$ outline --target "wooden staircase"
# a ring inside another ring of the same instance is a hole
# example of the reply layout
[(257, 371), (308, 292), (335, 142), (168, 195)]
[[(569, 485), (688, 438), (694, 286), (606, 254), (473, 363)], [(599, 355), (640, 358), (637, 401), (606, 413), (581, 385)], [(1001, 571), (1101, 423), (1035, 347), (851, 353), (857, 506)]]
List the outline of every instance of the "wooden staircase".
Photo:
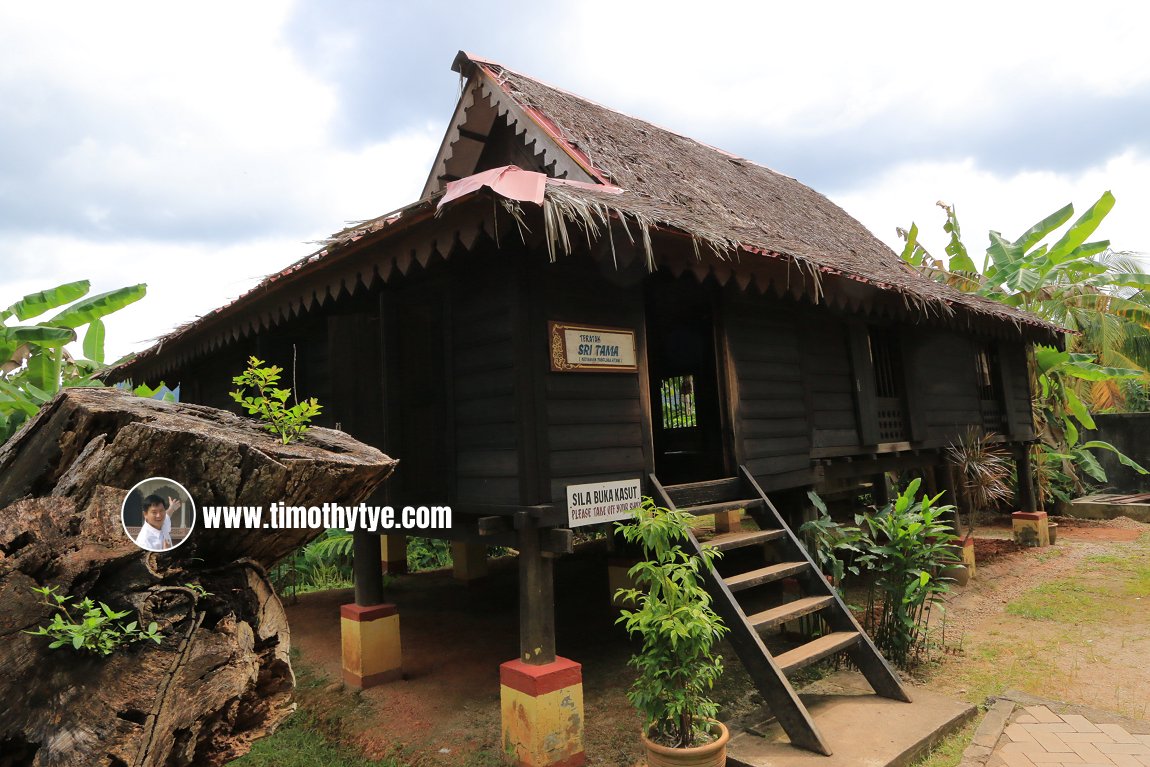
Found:
[[(701, 544), (692, 533), (689, 543), (697, 549), (709, 545), (725, 553), (713, 569), (704, 570), (706, 585), (714, 600), (713, 607), (730, 629), (729, 640), (767, 704), (794, 746), (828, 755), (832, 752), (786, 675), (842, 651), (846, 653), (878, 695), (902, 701), (911, 701), (894, 670), (889, 666), (749, 472), (740, 465), (739, 477), (664, 487), (654, 475), (650, 476), (657, 504), (699, 515), (742, 509), (756, 522), (760, 530), (720, 534)], [(761, 635), (804, 616), (818, 616), (827, 631), (822, 636), (773, 656)], [(799, 598), (782, 602), (782, 579), (794, 579), (799, 588)]]

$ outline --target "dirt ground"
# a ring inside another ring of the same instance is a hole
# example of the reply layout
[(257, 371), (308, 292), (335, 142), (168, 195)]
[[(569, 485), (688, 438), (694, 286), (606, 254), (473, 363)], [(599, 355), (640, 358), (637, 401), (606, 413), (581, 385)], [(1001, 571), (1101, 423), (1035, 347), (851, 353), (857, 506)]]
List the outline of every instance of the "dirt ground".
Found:
[(945, 618), (945, 650), (940, 664), (928, 676), (927, 684), (936, 690), (978, 703), (1011, 687), (1040, 696), (1112, 711), (1131, 718), (1144, 719), (1150, 715), (1150, 584), (1150, 526), (1126, 518), (1103, 522), (1061, 518), (1056, 546), (1018, 550), (1008, 539), (1009, 527), (995, 527), (975, 533), (992, 541), (985, 559), (976, 541), (977, 575), (966, 588), (956, 590), (948, 602)]
[[(355, 722), (346, 723), (350, 738), (371, 758), (398, 757), (406, 764), (478, 765), (501, 764), (499, 693), (499, 665), (518, 656), (517, 572), (513, 557), (493, 562), (489, 577), (479, 584), (463, 585), (454, 581), (449, 570), (402, 576), (389, 588), (388, 595), (399, 607), (404, 661), (404, 680), (363, 691)], [(616, 613), (609, 605), (605, 550), (593, 546), (577, 555), (555, 560), (558, 654), (583, 663), (586, 749), (592, 765), (633, 764), (638, 756), (638, 718), (624, 696), (632, 677), (625, 664), (632, 651), (621, 627), (614, 626)], [(353, 601), (350, 590), (306, 594), (287, 609), (294, 643), (302, 663), (318, 668), (333, 680), (340, 680), (339, 605)]]
[[(976, 533), (977, 576), (948, 600), (944, 626), (937, 620), (935, 661), (917, 673), (914, 682), (975, 703), (1011, 688), (1145, 719), (1150, 708), (1150, 593), (1140, 597), (1142, 585), (1150, 591), (1150, 526), (1127, 520), (1096, 522), (1060, 520), (1058, 545), (1042, 549), (1020, 549), (1011, 542), (1009, 526), (982, 525)], [(449, 571), (399, 577), (387, 593), (400, 610), (405, 679), (356, 694), (341, 687), (339, 605), (352, 601), (350, 590), (303, 595), (287, 609), (300, 662), (331, 679), (327, 695), (359, 701), (341, 724), (342, 736), (372, 758), (396, 757), (408, 765), (496, 765), (504, 762), (500, 743), (498, 664), (518, 656), (516, 574), (513, 558), (494, 562), (491, 574), (483, 583), (467, 586), (454, 582)], [(583, 663), (586, 748), (590, 765), (634, 765), (639, 757), (638, 719), (624, 696), (633, 676), (625, 663), (632, 649), (609, 604), (605, 551), (594, 546), (556, 561), (556, 586), (558, 653)], [(728, 653), (727, 671), (717, 696), (727, 713), (736, 715), (758, 701), (736, 657)]]

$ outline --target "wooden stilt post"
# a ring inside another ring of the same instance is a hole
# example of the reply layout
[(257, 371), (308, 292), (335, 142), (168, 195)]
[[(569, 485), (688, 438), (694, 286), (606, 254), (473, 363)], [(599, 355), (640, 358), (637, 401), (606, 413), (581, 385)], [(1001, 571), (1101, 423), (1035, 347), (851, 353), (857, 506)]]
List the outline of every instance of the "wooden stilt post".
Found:
[(872, 476), (872, 498), (875, 506), (880, 508), (890, 502), (891, 496), (887, 475), (884, 471), (883, 473)]
[(930, 465), (926, 465), (922, 469), (923, 485), (927, 494), (932, 497), (938, 494), (939, 490), (939, 485), (934, 466)]
[(956, 533), (963, 533), (960, 529), (961, 521), (960, 515), (962, 499), (955, 473), (955, 468), (949, 463), (944, 461), (936, 467), (935, 472), (940, 481), (940, 489), (946, 492), (942, 500), (944, 504), (954, 505), (954, 510), (951, 515), (953, 525)]
[(541, 550), (539, 530), (534, 520), (525, 514), (520, 517), (519, 543), (520, 633), (520, 658), (527, 664), (540, 665), (555, 661), (555, 617), (553, 571), (553, 560), (544, 556)]
[(541, 550), (539, 525), (525, 511), (515, 515), (519, 539), (520, 657), (500, 665), (502, 743), (520, 767), (579, 767), (585, 763), (583, 740), (583, 700), (580, 664), (555, 655), (555, 613), (552, 559)]
[(1017, 470), (1018, 485), (1017, 490), (1017, 504), (1020, 510), (1024, 512), (1032, 513), (1037, 511), (1037, 507), (1032, 468), (1029, 456), (1029, 451), (1026, 445), (1020, 445), (1014, 450)]
[(379, 554), (380, 547), (379, 536), (357, 530), (353, 534), (353, 565), (355, 589), (355, 604), (365, 606), (381, 604), (384, 600), (382, 570)]

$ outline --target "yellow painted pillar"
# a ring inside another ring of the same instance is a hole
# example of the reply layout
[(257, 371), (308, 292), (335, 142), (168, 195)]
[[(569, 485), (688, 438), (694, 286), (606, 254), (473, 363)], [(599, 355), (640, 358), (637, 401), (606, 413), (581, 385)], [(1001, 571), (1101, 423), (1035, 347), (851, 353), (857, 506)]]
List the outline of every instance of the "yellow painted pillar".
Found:
[(402, 663), (399, 616), (395, 604), (384, 604), (365, 606), (354, 604), (341, 605), (341, 627), (343, 680), (350, 686), (364, 689), (402, 678)]
[(503, 750), (522, 767), (579, 767), (586, 762), (583, 741), (583, 696), (580, 664), (557, 656), (554, 662), (541, 665), (529, 665), (518, 659), (504, 663), (500, 667)]
[(714, 515), (716, 533), (728, 533), (741, 531), (742, 516), (743, 510), (733, 510), (735, 511), (719, 512)]
[(1012, 513), (1013, 532), (1015, 541), (1025, 546), (1050, 546), (1048, 523), (1048, 516), (1045, 511), (1027, 512), (1021, 511)]
[(626, 589), (637, 588), (637, 584), (629, 575), (629, 570), (639, 561), (631, 557), (621, 556), (613, 556), (608, 558), (608, 574), (609, 596), (612, 606), (619, 608), (637, 609), (637, 603), (628, 602), (615, 596), (618, 589)]
[(487, 560), (487, 545), (469, 543), (458, 541), (452, 541), (453, 574), (456, 580), (466, 583), (473, 583), (483, 579), (488, 575)]
[(403, 535), (380, 535), (382, 572), (390, 574), (407, 574), (407, 537)]

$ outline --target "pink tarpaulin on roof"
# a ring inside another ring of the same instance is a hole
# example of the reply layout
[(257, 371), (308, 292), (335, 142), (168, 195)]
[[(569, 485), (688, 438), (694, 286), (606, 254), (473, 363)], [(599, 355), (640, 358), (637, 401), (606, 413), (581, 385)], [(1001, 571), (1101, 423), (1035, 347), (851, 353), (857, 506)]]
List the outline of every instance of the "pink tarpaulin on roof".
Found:
[(438, 204), (439, 208), (451, 201), (476, 191), (485, 186), (506, 198), (521, 201), (532, 202), (539, 205), (543, 203), (547, 178), (545, 174), (524, 170), (514, 166), (505, 166), (482, 172), (448, 183), (443, 197)]

